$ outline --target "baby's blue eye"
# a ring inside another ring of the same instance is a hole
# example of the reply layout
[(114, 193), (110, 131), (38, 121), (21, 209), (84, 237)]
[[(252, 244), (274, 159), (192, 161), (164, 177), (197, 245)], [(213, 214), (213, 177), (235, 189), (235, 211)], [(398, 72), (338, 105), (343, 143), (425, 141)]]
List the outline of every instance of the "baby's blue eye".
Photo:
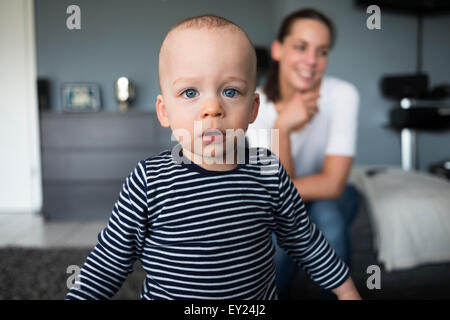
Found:
[(238, 93), (239, 92), (235, 89), (225, 89), (224, 91), (224, 95), (227, 97), (231, 98), (235, 97)]
[(188, 89), (184, 91), (183, 94), (186, 98), (193, 98), (197, 96), (198, 92), (196, 90), (192, 89)]

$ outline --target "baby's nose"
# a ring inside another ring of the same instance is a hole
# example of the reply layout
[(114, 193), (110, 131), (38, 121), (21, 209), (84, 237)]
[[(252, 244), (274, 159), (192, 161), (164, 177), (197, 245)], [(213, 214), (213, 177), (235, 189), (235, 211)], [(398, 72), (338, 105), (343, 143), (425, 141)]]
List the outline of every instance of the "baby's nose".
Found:
[(209, 116), (212, 117), (223, 117), (224, 115), (224, 110), (221, 105), (220, 101), (217, 99), (210, 99), (204, 103), (201, 114), (201, 118), (205, 118)]

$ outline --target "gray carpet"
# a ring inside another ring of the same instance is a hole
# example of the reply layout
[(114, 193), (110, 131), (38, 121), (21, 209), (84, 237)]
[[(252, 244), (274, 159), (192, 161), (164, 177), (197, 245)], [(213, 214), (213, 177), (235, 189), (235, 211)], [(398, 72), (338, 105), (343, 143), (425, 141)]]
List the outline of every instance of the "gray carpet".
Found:
[[(71, 274), (66, 273), (68, 265), (82, 265), (91, 249), (49, 249), (45, 250), (16, 248), (0, 249), (0, 299), (39, 299), (59, 300), (64, 298), (68, 290), (66, 284), (68, 278)], [(381, 266), (381, 290), (369, 290), (365, 284), (369, 275), (365, 272), (369, 265), (378, 264), (372, 243), (372, 234), (368, 218), (365, 210), (361, 210), (352, 227), (353, 243), (354, 252), (353, 257), (352, 276), (359, 291), (364, 299), (450, 299), (450, 263), (429, 265), (419, 267), (407, 270), (387, 273)], [(145, 275), (139, 262), (136, 262), (134, 271), (125, 282), (119, 292), (115, 295), (114, 299), (138, 299), (142, 283)], [(292, 299), (319, 299), (320, 297), (317, 286), (300, 270), (295, 279), (290, 295)]]
[[(75, 265), (82, 266), (91, 249), (34, 249), (12, 248), (0, 249), (0, 300), (3, 299), (63, 300), (68, 291), (66, 283), (68, 279), (73, 273), (66, 273), (68, 265)], [(139, 299), (139, 295), (145, 274), (139, 262), (135, 263), (135, 272), (129, 275), (119, 292), (115, 295), (114, 299)]]

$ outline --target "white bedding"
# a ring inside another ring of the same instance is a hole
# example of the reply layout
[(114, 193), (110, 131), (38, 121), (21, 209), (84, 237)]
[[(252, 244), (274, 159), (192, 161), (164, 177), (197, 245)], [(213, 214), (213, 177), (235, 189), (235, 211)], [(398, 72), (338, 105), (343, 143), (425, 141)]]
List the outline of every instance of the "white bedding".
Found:
[(367, 170), (374, 167), (355, 167), (352, 172), (351, 180), (366, 199), (369, 207), (369, 214), (374, 235), (374, 242), (380, 262), (384, 263), (385, 269), (389, 271), (408, 268), (427, 263), (450, 262), (450, 183), (444, 179), (420, 172), (406, 172), (399, 168), (393, 167), (384, 167), (384, 171), (370, 177), (366, 174)]

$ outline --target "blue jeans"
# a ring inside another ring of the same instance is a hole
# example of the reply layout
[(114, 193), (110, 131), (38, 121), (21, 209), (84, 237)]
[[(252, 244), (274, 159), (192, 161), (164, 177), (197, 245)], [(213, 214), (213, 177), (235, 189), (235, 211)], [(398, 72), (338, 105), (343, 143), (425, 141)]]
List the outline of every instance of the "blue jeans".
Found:
[[(351, 243), (350, 226), (357, 213), (359, 203), (358, 192), (353, 186), (347, 185), (341, 197), (337, 199), (328, 199), (313, 201), (306, 204), (306, 209), (311, 221), (315, 224), (335, 250), (338, 256), (351, 268)], [(279, 247), (275, 240), (276, 283), (279, 298), (284, 299), (288, 298), (289, 288), (297, 270), (297, 266), (292, 258), (286, 254), (284, 250)], [(274, 241), (276, 236), (273, 236)]]

